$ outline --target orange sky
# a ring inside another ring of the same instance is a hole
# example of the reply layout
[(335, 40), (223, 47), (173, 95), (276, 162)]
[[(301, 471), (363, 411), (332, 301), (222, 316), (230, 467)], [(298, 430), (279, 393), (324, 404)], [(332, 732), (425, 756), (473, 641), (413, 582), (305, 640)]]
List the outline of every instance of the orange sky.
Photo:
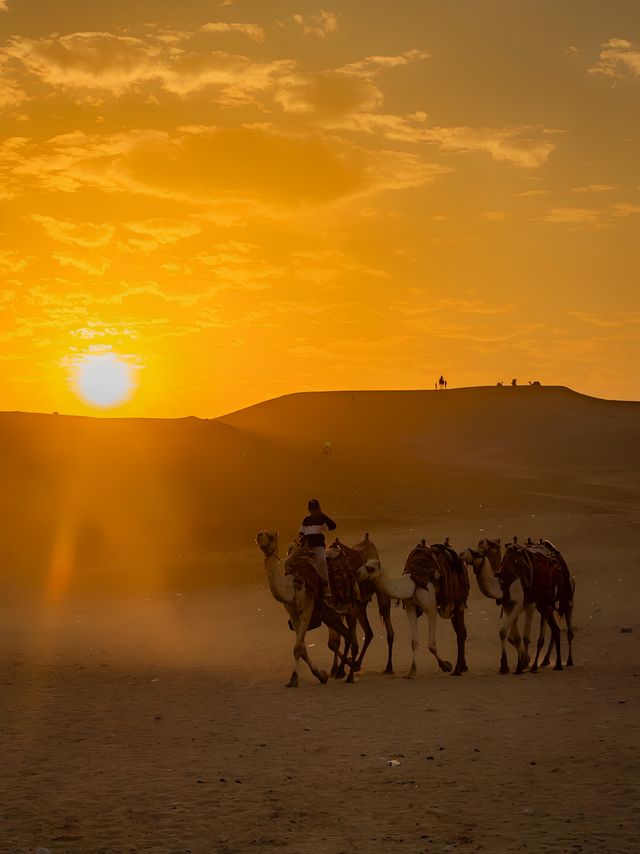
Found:
[[(442, 372), (453, 386), (540, 379), (602, 397), (640, 399), (638, 247), (640, 239), (640, 10), (633, 0), (538, 0), (534, 3), (509, 0), (344, 0), (324, 3), (252, 0), (0, 0), (0, 172), (0, 408), (125, 416), (213, 416), (293, 390), (430, 387)], [(69, 377), (85, 355), (111, 352), (134, 367), (138, 385), (127, 404), (97, 411), (76, 395)]]

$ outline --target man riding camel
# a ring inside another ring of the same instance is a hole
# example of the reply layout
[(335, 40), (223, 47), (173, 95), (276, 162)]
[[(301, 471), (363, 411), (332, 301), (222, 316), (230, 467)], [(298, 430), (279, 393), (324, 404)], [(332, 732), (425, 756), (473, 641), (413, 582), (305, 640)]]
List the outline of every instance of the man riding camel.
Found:
[(303, 519), (300, 529), (304, 546), (308, 547), (314, 554), (317, 568), (323, 584), (323, 594), (325, 599), (330, 599), (330, 591), (327, 562), (325, 550), (325, 543), (324, 530), (334, 531), (337, 526), (335, 522), (323, 512), (317, 499), (309, 499), (308, 504), (309, 514)]

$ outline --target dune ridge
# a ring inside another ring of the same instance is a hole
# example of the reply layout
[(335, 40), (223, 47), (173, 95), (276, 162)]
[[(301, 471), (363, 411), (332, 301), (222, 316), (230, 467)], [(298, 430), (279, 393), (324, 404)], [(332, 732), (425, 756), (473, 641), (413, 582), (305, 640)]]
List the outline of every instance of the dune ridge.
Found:
[[(256, 529), (274, 526), (293, 534), (308, 497), (316, 494), (340, 522), (343, 534), (403, 527), (429, 536), (464, 531), (499, 516), (502, 506), (526, 515), (588, 509), (592, 513), (630, 512), (636, 505), (640, 467), (640, 403), (591, 398), (563, 387), (524, 386), (417, 391), (310, 392), (284, 396), (214, 419), (106, 419), (42, 414), (0, 413), (0, 532), (6, 545), (10, 579), (41, 581), (62, 525), (73, 526), (72, 560), (80, 569), (75, 582), (99, 576), (107, 588), (131, 576), (170, 585), (235, 580), (234, 557), (252, 548)], [(255, 580), (260, 568), (252, 566), (245, 577)], [(325, 440), (331, 441), (331, 454), (322, 454)]]

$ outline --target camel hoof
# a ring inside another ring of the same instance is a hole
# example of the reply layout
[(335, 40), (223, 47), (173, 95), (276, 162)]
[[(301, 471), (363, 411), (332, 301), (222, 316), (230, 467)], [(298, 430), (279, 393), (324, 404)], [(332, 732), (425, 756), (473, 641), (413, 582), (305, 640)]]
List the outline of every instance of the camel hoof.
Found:
[(574, 663), (572, 658), (571, 658), (567, 660), (566, 665), (567, 667), (571, 667), (574, 666)]
[(440, 665), (442, 671), (446, 673), (450, 673), (453, 669), (451, 663), (447, 661), (442, 661)]
[(297, 675), (293, 676), (292, 676), (288, 683), (287, 682), (286, 687), (291, 688), (300, 686), (299, 685), (298, 679)]
[(501, 666), (499, 672), (502, 675), (509, 674), (510, 672), (509, 667), (507, 666)]
[(530, 671), (532, 673), (538, 673), (538, 668), (535, 664), (531, 666)]
[(393, 674), (394, 672), (392, 667), (387, 667), (383, 672), (383, 674)]
[(559, 663), (555, 665), (553, 669), (555, 671), (562, 671), (563, 669), (563, 667), (561, 663)]
[(355, 682), (355, 678), (353, 672), (351, 672), (345, 681), (345, 684), (352, 684)]
[(325, 684), (328, 682), (328, 678), (329, 678), (326, 672), (324, 671), (320, 671), (319, 676), (319, 680), (321, 684)]
[(549, 666), (551, 660), (545, 659), (541, 662), (540, 666), (542, 667), (546, 667)]
[(409, 671), (405, 678), (410, 680), (415, 678), (416, 674), (416, 670), (414, 669), (413, 669)]
[(356, 672), (360, 672), (361, 668), (361, 663), (356, 662), (353, 666), (353, 671)]
[(458, 676), (458, 677), (462, 675), (462, 671), (457, 669), (450, 674), (453, 676)]

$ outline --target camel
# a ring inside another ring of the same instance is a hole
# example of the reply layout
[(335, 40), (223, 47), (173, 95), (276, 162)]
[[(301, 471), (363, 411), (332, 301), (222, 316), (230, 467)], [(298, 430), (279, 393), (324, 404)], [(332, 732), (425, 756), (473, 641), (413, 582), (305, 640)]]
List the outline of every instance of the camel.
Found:
[[(505, 593), (496, 574), (500, 565), (500, 540), (480, 540), (477, 550), (469, 547), (460, 553), (460, 558), (473, 569), (480, 591), (486, 596), (502, 604), (502, 617), (499, 633), (502, 648), (500, 666), (500, 674), (510, 673), (506, 648), (506, 638), (516, 647), (518, 654), (518, 664), (515, 672), (519, 674), (528, 669), (528, 655), (523, 640), (518, 632), (517, 621), (519, 616), (525, 608), (525, 593), (519, 577), (514, 579)], [(492, 558), (496, 552), (498, 553), (497, 568)], [(529, 606), (530, 612), (534, 606)]]
[[(354, 668), (358, 672), (361, 668), (363, 659), (374, 635), (367, 614), (367, 607), (375, 593), (377, 600), (379, 614), (386, 627), (388, 651), (388, 656), (384, 674), (393, 674), (392, 656), (394, 633), (390, 615), (391, 609), (391, 599), (380, 591), (375, 589), (374, 585), (368, 580), (361, 580), (358, 574), (359, 569), (370, 561), (379, 563), (379, 556), (376, 546), (369, 538), (369, 534), (365, 533), (364, 540), (352, 547), (345, 546), (337, 537), (327, 550), (327, 556), (330, 564), (338, 549), (345, 556), (358, 583), (359, 601), (354, 603), (353, 615), (364, 631), (363, 646), (356, 660)], [(330, 631), (329, 646), (337, 657), (336, 642), (339, 646), (340, 638), (333, 636)], [(337, 663), (334, 656), (334, 664), (332, 668), (332, 675), (336, 671)]]
[[(461, 559), (473, 567), (480, 591), (503, 606), (503, 617), (499, 632), (502, 648), (500, 673), (509, 673), (505, 644), (506, 638), (518, 649), (518, 663), (516, 673), (523, 673), (529, 666), (529, 637), (534, 609), (540, 612), (540, 626), (536, 656), (530, 671), (537, 672), (539, 654), (544, 643), (545, 626), (549, 624), (551, 631), (551, 641), (541, 666), (549, 665), (553, 646), (557, 651), (556, 669), (561, 670), (560, 647), (560, 631), (555, 618), (555, 610), (566, 620), (569, 651), (567, 666), (573, 666), (572, 648), (573, 632), (571, 621), (575, 583), (561, 554), (548, 541), (540, 540), (537, 544), (528, 539), (526, 546), (519, 546), (516, 539), (507, 545), (505, 555), (502, 559), (500, 541), (486, 538), (479, 541), (477, 550), (469, 548), (460, 554)], [(524, 631), (521, 639), (517, 625), (518, 617), (524, 610), (525, 616)]]
[[(359, 660), (360, 664), (373, 637), (373, 633), (366, 614), (366, 609), (374, 594), (376, 595), (379, 615), (385, 626), (387, 639), (388, 653), (387, 663), (384, 672), (386, 674), (393, 674), (392, 656), (394, 637), (394, 631), (390, 615), (391, 611), (391, 599), (380, 590), (375, 588), (371, 582), (365, 581), (359, 581), (360, 596), (364, 607), (364, 620), (361, 624), (365, 632), (363, 647)], [(365, 533), (364, 540), (352, 547), (360, 553), (365, 564), (371, 560), (376, 561), (380, 560), (377, 548), (369, 538), (369, 534)]]
[(556, 659), (555, 670), (562, 670), (560, 642), (560, 629), (555, 617), (555, 612), (566, 621), (567, 628), (568, 650), (567, 666), (573, 666), (572, 643), (574, 635), (572, 625), (573, 599), (575, 588), (575, 582), (561, 553), (548, 540), (540, 539), (536, 544), (530, 540), (522, 547), (515, 542), (508, 544), (500, 568), (500, 576), (505, 579), (503, 583), (516, 574), (521, 578), (527, 599), (533, 603), (540, 616), (540, 626), (535, 659), (531, 667), (531, 672), (537, 672), (539, 655), (544, 644), (545, 627), (548, 623), (551, 630), (551, 643), (542, 663), (543, 667), (550, 662), (552, 647), (556, 648)]
[[(337, 539), (327, 548), (326, 553), (332, 589), (338, 583), (344, 594), (337, 597), (341, 607), (340, 613), (343, 617), (347, 627), (349, 638), (345, 640), (345, 651), (341, 656), (340, 647), (343, 635), (330, 629), (328, 643), (329, 649), (335, 654), (330, 676), (340, 679), (345, 675), (345, 661), (350, 649), (354, 661), (353, 670), (357, 673), (361, 668), (365, 654), (374, 634), (367, 617), (366, 608), (375, 591), (373, 587), (365, 582), (359, 583), (357, 576), (358, 570), (369, 560), (379, 561), (377, 549), (366, 532), (364, 540), (352, 548), (345, 545)], [(378, 599), (379, 610), (387, 628), (387, 637), (389, 653), (385, 673), (392, 673), (392, 650), (394, 633), (390, 617), (390, 600), (385, 601), (384, 597)], [(296, 538), (289, 546), (287, 561), (303, 556), (313, 561), (313, 555), (306, 550), (300, 538)], [(362, 650), (358, 653), (357, 625), (359, 622), (365, 633)]]
[[(313, 582), (301, 574), (285, 575), (282, 570), (282, 563), (278, 554), (278, 532), (263, 530), (256, 535), (256, 543), (265, 555), (265, 567), (272, 596), (285, 607), (296, 637), (293, 651), (294, 665), (287, 687), (299, 687), (299, 663), (301, 658), (306, 662), (314, 676), (324, 685), (328, 680), (328, 674), (313, 664), (305, 644), (305, 637), (314, 617), (322, 622), (350, 643), (351, 637), (339, 614), (323, 601), (319, 585), (313, 586)], [(343, 659), (350, 669), (346, 682), (354, 682), (353, 670), (353, 661), (347, 661), (346, 654)]]
[[(412, 662), (407, 678), (414, 678), (417, 672), (416, 655), (418, 644), (417, 619), (423, 612), (427, 615), (428, 629), (428, 647), (443, 672), (460, 675), (467, 670), (465, 655), (466, 628), (464, 622), (464, 612), (468, 590), (468, 581), (461, 586), (467, 593), (452, 598), (444, 596), (448, 572), (443, 563), (446, 559), (443, 554), (445, 549), (441, 546), (430, 547), (423, 541), (408, 555), (403, 576), (396, 578), (388, 577), (380, 565), (370, 562), (359, 570), (359, 577), (372, 583), (378, 591), (391, 600), (402, 601), (406, 611), (411, 635)], [(458, 644), (458, 653), (455, 669), (450, 662), (439, 657), (436, 642), (436, 621), (438, 615), (451, 619), (456, 633)], [(429, 555), (431, 565), (429, 574), (420, 578), (412, 570), (412, 563), (418, 550)]]

